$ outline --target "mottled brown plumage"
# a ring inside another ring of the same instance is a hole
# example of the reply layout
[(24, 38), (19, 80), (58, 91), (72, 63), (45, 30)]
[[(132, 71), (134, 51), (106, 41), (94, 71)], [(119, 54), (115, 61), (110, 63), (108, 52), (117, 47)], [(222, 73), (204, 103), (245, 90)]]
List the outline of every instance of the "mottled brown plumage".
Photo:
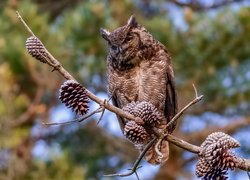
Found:
[[(177, 100), (174, 83), (174, 75), (171, 63), (171, 58), (165, 47), (161, 43), (154, 39), (152, 35), (142, 26), (137, 23), (135, 17), (131, 16), (126, 25), (118, 28), (111, 32), (106, 31), (108, 30), (101, 29), (101, 35), (108, 43), (109, 51), (107, 59), (108, 90), (112, 98), (113, 104), (118, 107), (121, 108), (134, 101), (144, 101), (152, 103), (165, 118), (161, 121), (161, 125), (156, 128), (163, 129), (164, 127), (177, 112)], [(155, 155), (147, 153), (146, 159), (153, 164), (161, 163), (155, 160)], [(127, 120), (120, 117), (118, 117), (122, 131), (127, 122)], [(164, 147), (161, 152), (168, 153), (168, 145), (166, 141)], [(169, 128), (170, 133), (175, 129), (176, 123)]]

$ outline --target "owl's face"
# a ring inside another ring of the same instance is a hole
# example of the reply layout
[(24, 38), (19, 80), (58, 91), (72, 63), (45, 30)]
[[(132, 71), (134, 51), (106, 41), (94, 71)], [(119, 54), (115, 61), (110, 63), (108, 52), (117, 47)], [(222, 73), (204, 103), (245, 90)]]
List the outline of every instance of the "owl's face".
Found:
[(127, 66), (128, 68), (138, 63), (139, 63), (139, 59), (137, 56), (137, 54), (142, 44), (140, 34), (140, 29), (142, 28), (136, 21), (135, 17), (131, 16), (126, 25), (118, 28), (116, 29), (112, 32), (106, 31), (108, 30), (102, 29), (100, 30), (101, 36), (108, 42), (109, 54), (109, 60), (111, 60), (111, 64), (112, 64), (118, 68), (121, 67), (125, 67)]

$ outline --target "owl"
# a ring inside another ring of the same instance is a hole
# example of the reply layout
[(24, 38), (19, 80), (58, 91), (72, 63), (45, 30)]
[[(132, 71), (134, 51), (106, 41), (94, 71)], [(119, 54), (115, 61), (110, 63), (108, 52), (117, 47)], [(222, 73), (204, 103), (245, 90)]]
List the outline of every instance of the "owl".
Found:
[[(112, 99), (113, 104), (117, 107), (122, 108), (133, 102), (148, 102), (155, 106), (159, 112), (163, 114), (163, 118), (157, 128), (162, 129), (167, 126), (166, 125), (177, 112), (177, 97), (175, 89), (174, 74), (169, 53), (163, 44), (154, 39), (154, 37), (142, 26), (137, 21), (133, 14), (129, 19), (126, 25), (118, 28), (111, 32), (101, 28), (100, 31), (101, 36), (107, 41), (108, 45), (107, 68), (108, 91)], [(147, 161), (153, 164), (157, 164), (162, 163), (157, 160), (153, 147), (148, 152), (145, 157)], [(168, 141), (163, 141), (160, 150), (163, 154), (166, 161), (168, 157)], [(121, 117), (118, 117), (121, 129), (124, 133), (124, 127), (129, 121)], [(174, 123), (168, 130), (169, 134), (173, 131), (176, 125)]]

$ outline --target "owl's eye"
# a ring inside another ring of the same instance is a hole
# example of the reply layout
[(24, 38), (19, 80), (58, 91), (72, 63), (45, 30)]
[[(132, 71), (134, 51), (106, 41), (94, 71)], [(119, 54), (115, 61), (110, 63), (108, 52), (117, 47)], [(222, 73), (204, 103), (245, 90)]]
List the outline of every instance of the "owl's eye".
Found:
[(125, 38), (125, 42), (127, 42), (133, 39), (133, 36), (128, 36)]
[(117, 50), (117, 47), (113, 45), (111, 45), (111, 49), (115, 51)]

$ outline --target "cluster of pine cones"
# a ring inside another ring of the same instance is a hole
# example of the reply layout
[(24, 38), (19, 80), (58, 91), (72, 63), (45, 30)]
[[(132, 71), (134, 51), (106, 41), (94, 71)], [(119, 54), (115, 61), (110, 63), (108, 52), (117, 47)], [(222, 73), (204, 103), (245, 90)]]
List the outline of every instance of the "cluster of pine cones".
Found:
[(230, 169), (232, 170), (237, 167), (237, 159), (236, 155), (232, 152), (230, 150), (231, 148), (235, 148), (240, 146), (239, 142), (228, 135), (224, 133), (220, 132), (216, 132), (211, 134), (210, 134), (203, 143), (202, 142), (201, 149), (202, 149), (199, 155), (199, 159), (196, 165), (196, 175), (199, 177), (203, 177), (201, 178), (206, 180), (213, 179), (218, 179), (222, 180), (227, 179), (227, 170)]
[(124, 135), (134, 144), (138, 146), (142, 146), (145, 145), (151, 140), (152, 136), (152, 132), (148, 132), (151, 131), (155, 127), (160, 124), (161, 120), (162, 120), (162, 116), (154, 105), (148, 102), (144, 101), (140, 102), (133, 102), (124, 107), (123, 110), (124, 111), (133, 115), (136, 117), (135, 120), (131, 120), (126, 122), (124, 129)]

